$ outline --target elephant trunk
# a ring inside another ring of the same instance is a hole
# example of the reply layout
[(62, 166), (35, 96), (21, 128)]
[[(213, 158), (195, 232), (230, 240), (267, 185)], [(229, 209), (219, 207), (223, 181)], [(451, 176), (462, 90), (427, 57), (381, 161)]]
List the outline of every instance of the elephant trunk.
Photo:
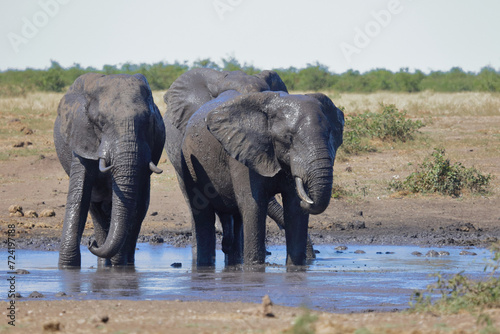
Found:
[(301, 199), (301, 207), (309, 213), (312, 214), (319, 214), (326, 210), (329, 204), (331, 196), (331, 192), (333, 181), (333, 171), (331, 159), (328, 156), (327, 158), (315, 159), (313, 163), (307, 165), (312, 167), (307, 171), (304, 179), (296, 176), (296, 183), (297, 193)]
[[(118, 254), (128, 236), (130, 227), (136, 218), (137, 196), (141, 182), (140, 175), (144, 174), (140, 169), (139, 161), (144, 161), (138, 155), (139, 151), (134, 142), (127, 144), (127, 148), (122, 150), (116, 155), (111, 172), (112, 184), (112, 209), (109, 230), (106, 239), (102, 245), (97, 245), (96, 240), (89, 246), (89, 250), (95, 255), (102, 258), (110, 258)], [(147, 165), (143, 168), (149, 168)]]

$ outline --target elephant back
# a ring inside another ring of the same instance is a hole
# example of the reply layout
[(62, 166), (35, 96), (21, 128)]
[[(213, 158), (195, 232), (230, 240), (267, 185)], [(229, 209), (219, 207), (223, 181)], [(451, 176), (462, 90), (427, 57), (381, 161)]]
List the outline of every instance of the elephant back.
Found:
[(211, 69), (201, 68), (191, 70), (184, 73), (174, 81), (164, 96), (164, 100), (167, 106), (164, 120), (168, 120), (183, 134), (184, 134), (187, 123), (190, 118), (202, 105), (216, 97), (218, 94), (217, 83), (224, 77), (224, 73)]
[(254, 75), (249, 75), (241, 71), (220, 71), (204, 68), (198, 68), (186, 72), (179, 77), (171, 86), (164, 96), (164, 100), (167, 105), (167, 110), (163, 119), (172, 123), (183, 135), (185, 131), (187, 124), (192, 115), (204, 104), (216, 98), (224, 92), (233, 90), (243, 94), (255, 92), (270, 91), (283, 91), (288, 92), (286, 86), (277, 73), (273, 71), (263, 71)]

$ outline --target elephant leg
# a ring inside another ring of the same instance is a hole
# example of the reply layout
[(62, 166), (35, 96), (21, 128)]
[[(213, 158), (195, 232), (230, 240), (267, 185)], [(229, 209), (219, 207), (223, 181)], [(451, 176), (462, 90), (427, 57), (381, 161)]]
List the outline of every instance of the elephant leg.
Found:
[(81, 261), (80, 244), (86, 221), (90, 205), (92, 188), (96, 175), (97, 165), (97, 161), (86, 160), (73, 155), (71, 163), (71, 168), (68, 194), (59, 255), (59, 267), (66, 267), (81, 266)]
[(243, 229), (242, 218), (240, 214), (236, 214), (232, 216), (233, 222), (232, 220), (233, 226), (233, 236), (231, 250), (230, 254), (226, 254), (226, 265), (237, 265), (243, 263)]
[(231, 214), (218, 214), (219, 219), (221, 223), (223, 232), (222, 245), (222, 250), (226, 255), (226, 256), (232, 252), (233, 240), (234, 240), (233, 217)]
[(307, 253), (308, 225), (309, 214), (303, 211), (303, 210), (300, 206), (300, 200), (293, 190), (291, 194), (283, 194), (283, 205), (284, 211), (286, 243), (287, 253), (287, 258), (286, 265), (306, 265)]
[[(105, 241), (109, 230), (111, 215), (111, 202), (91, 202), (90, 207), (90, 212), (93, 220), (94, 230), (94, 237), (98, 245), (102, 245)], [(107, 266), (111, 265), (111, 261), (108, 259), (98, 257), (98, 266)]]
[[(277, 201), (274, 196), (268, 203), (268, 216), (273, 220), (274, 220), (280, 229), (281, 230), (285, 229), (285, 225), (284, 218), (283, 208)], [(307, 255), (306, 253), (308, 259), (315, 259), (316, 257), (312, 242), (308, 233), (307, 240)]]
[(264, 264), (266, 255), (265, 238), (266, 229), (265, 228), (267, 212), (267, 201), (260, 201), (265, 203), (259, 203), (252, 198), (247, 200), (247, 203), (240, 208), (243, 228), (243, 241), (244, 239), (243, 250), (244, 264), (247, 265), (260, 264)]
[(193, 240), (196, 244), (192, 246), (196, 248), (196, 266), (215, 266), (215, 260), (216, 239), (215, 230), (215, 211), (209, 204), (202, 209), (193, 209), (194, 233)]

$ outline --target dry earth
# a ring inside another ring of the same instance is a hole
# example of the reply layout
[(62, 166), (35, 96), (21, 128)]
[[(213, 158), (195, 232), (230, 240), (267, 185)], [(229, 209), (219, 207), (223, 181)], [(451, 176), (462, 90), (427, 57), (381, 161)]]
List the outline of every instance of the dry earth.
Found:
[[(339, 157), (336, 163), (334, 182), (348, 193), (341, 198), (333, 201), (325, 213), (311, 218), (310, 233), (314, 243), (345, 244), (390, 244), (486, 246), (500, 237), (500, 97), (496, 95), (439, 95), (424, 93), (418, 94), (342, 95), (333, 101), (355, 112), (361, 112), (381, 101), (395, 103), (398, 107), (407, 109), (411, 118), (431, 118), (432, 122), (422, 129), (423, 135), (414, 144), (372, 143), (379, 148), (379, 152), (351, 157)], [(57, 250), (64, 214), (68, 180), (58, 161), (52, 146), (51, 128), (60, 94), (44, 94), (12, 101), (0, 98), (0, 152), (5, 156), (0, 162), (0, 240), (4, 248), (8, 224), (16, 224), (16, 239), (18, 247)], [(71, 333), (83, 332), (140, 333), (172, 332), (179, 333), (252, 332), (279, 332), (291, 328), (293, 321), (302, 314), (303, 310), (273, 306), (274, 317), (266, 317), (256, 312), (261, 306), (248, 304), (166, 301), (43, 301), (28, 300), (19, 302), (15, 328), (7, 325), (6, 317), (0, 325), (0, 332), (37, 332), (55, 330)], [(490, 194), (483, 196), (467, 194), (458, 198), (435, 195), (404, 195), (391, 193), (387, 188), (388, 182), (395, 176), (405, 177), (438, 145), (444, 146), (450, 158), (494, 175)], [(349, 314), (317, 314), (316, 331), (328, 333), (420, 333), (462, 333), (479, 332), (474, 317), (468, 314), (448, 315), (389, 313)], [(140, 242), (160, 235), (167, 242), (179, 245), (190, 243), (190, 220), (171, 165), (164, 156), (159, 166), (165, 173), (152, 177), (152, 197), (149, 212), (143, 225)], [(284, 243), (283, 236), (273, 223), (268, 222), (268, 243)], [(38, 218), (11, 216), (7, 208), (12, 205), (20, 205), (25, 215), (32, 209), (38, 213)], [(500, 329), (500, 310), (491, 310), (492, 318)], [(161, 102), (161, 92), (155, 92), (155, 99), (161, 110), (165, 110)], [(43, 209), (53, 210), (56, 216), (40, 217)], [(85, 233), (88, 237), (93, 233), (90, 220)], [(465, 108), (468, 103), (476, 107)], [(3, 262), (7, 262), (6, 250)], [(475, 106), (482, 103), (482, 109)]]

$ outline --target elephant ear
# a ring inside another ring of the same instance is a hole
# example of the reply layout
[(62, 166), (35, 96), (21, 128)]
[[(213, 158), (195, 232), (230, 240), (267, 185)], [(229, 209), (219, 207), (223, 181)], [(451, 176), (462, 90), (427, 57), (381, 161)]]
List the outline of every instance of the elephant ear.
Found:
[(343, 142), (344, 115), (344, 113), (340, 109), (336, 107), (329, 97), (324, 94), (320, 93), (315, 93), (311, 94), (305, 94), (318, 100), (322, 106), (322, 110), (329, 122), (332, 129), (333, 136), (332, 137), (333, 143), (333, 147), (335, 151), (338, 149)]
[(73, 150), (78, 155), (88, 159), (97, 160), (100, 143), (100, 133), (98, 136), (94, 123), (91, 119), (89, 110), (91, 104), (89, 96), (85, 92), (85, 87), (92, 84), (94, 80), (102, 76), (97, 74), (92, 73), (80, 76), (70, 88), (67, 94), (65, 94), (60, 103), (58, 109), (58, 116), (60, 120), (60, 132), (63, 139)]
[(161, 156), (165, 142), (166, 138), (166, 132), (164, 123), (160, 112), (153, 100), (152, 95), (150, 96), (149, 103), (151, 114), (151, 133), (153, 138), (152, 155), (152, 159), (155, 164), (157, 164)]
[(265, 107), (274, 94), (264, 93), (253, 93), (240, 95), (218, 106), (208, 113), (206, 119), (206, 123), (209, 130), (221, 144), (230, 156), (242, 163), (249, 168), (266, 177), (271, 177), (278, 173), (281, 168), (277, 159), (269, 126), (268, 116), (265, 111)]
[(269, 86), (271, 91), (283, 91), (288, 93), (287, 87), (280, 77), (275, 71), (265, 70), (255, 75), (257, 77), (264, 80)]
[(199, 68), (185, 72), (174, 81), (164, 96), (164, 100), (167, 105), (165, 119), (169, 119), (176, 128), (184, 134), (187, 123), (193, 114), (205, 103), (215, 98), (218, 94), (217, 83), (228, 74), (211, 69), (205, 68)]

